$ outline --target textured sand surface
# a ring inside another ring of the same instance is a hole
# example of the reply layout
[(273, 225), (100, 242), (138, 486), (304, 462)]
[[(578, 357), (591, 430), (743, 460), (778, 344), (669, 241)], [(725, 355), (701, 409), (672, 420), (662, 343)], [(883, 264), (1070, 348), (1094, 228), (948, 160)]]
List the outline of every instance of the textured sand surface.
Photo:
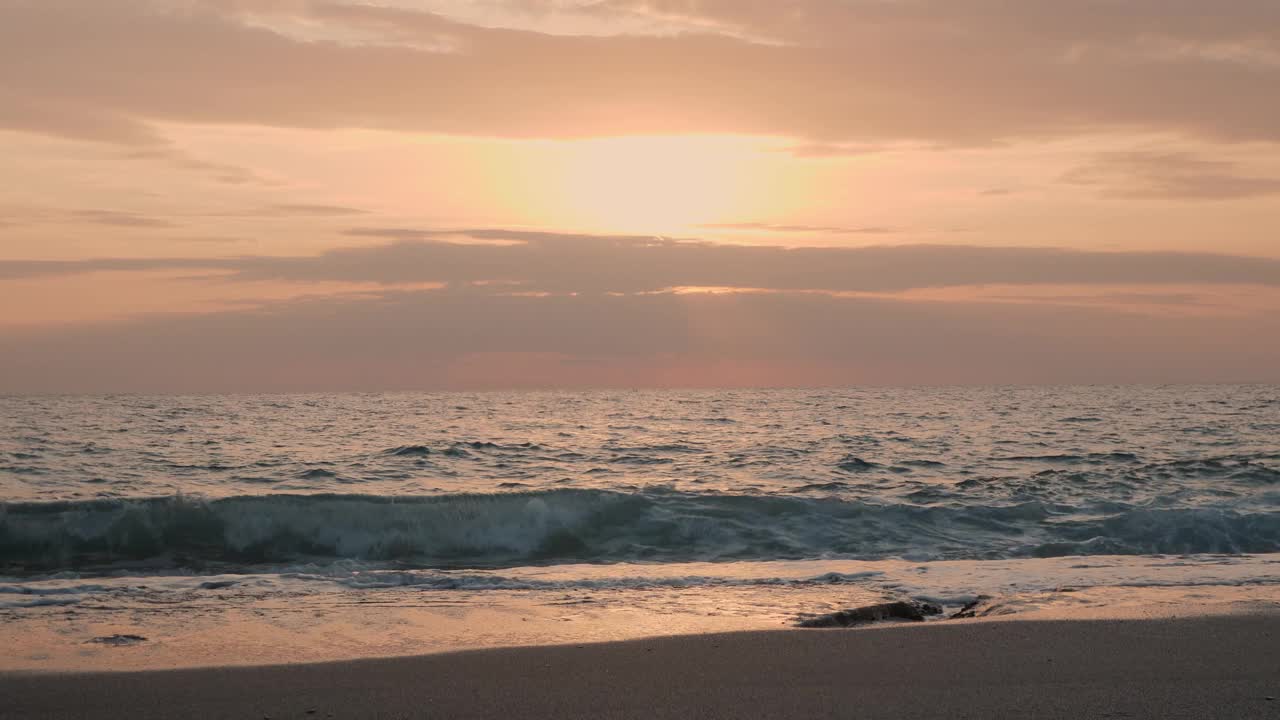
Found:
[(737, 718), (750, 717), (965, 718), (1280, 718), (1280, 615), (1272, 614), (1161, 620), (954, 622), (844, 630), (804, 630), (677, 637), (596, 645), (521, 648), (342, 663), (130, 673), (0, 675), (0, 715), (6, 718), (255, 718)]

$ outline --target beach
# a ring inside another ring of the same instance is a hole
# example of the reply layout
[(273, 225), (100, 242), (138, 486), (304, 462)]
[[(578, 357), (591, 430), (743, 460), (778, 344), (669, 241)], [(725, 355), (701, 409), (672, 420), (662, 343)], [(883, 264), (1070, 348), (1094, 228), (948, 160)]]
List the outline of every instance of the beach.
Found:
[(226, 718), (514, 718), (518, 717), (619, 718), (857, 717), (862, 718), (1277, 718), (1280, 708), (1280, 613), (1273, 612), (1169, 619), (957, 621), (876, 626), (849, 630), (804, 630), (694, 635), (598, 644), (499, 649), (353, 662), (120, 673), (10, 673), (0, 677), (5, 718), (97, 717), (136, 720), (179, 717)]
[[(0, 718), (567, 717), (1278, 717), (1280, 688), (1280, 517), (1277, 508), (1279, 397), (1274, 386), (874, 389), (707, 392), (450, 393), (1, 398), (0, 414), (12, 428), (0, 441)], [(897, 602), (931, 605), (926, 621), (843, 629), (800, 629), (796, 625), (852, 609)]]

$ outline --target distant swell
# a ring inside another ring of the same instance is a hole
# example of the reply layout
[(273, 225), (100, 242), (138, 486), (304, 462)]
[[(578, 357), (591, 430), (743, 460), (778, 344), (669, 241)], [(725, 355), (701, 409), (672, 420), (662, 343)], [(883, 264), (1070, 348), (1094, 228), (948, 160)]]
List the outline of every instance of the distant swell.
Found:
[(1108, 504), (1105, 508), (1082, 508), (1032, 501), (997, 506), (879, 505), (832, 498), (698, 494), (659, 489), (631, 493), (579, 490), (427, 497), (391, 497), (360, 495), (292, 495), (248, 496), (209, 500), (182, 497), (0, 504), (0, 570), (24, 572), (93, 567), (125, 562), (149, 566), (200, 568), (221, 563), (244, 565), (280, 563), (309, 558), (384, 561), (407, 567), (500, 567), (531, 563), (798, 559), (823, 557), (939, 559), (974, 559), (1085, 554), (1198, 553), (1259, 553), (1280, 551), (1280, 512), (1241, 512), (1225, 508), (1169, 509)]
[(382, 453), (389, 456), (404, 457), (420, 457), (429, 455), (431, 452), (430, 448), (422, 445), (408, 445), (392, 448), (387, 450)]

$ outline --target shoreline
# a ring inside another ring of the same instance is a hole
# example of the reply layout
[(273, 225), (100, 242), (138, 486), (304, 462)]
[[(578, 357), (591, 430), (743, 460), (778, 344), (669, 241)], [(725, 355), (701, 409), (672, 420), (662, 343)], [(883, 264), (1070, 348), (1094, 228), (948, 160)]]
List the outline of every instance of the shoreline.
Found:
[(1152, 619), (1247, 613), (1280, 613), (1279, 555), (1243, 557), (1108, 557), (927, 563), (822, 561), (646, 566), (563, 566), (507, 569), (493, 572), (377, 571), (335, 575), (195, 575), (53, 579), (0, 585), (0, 645), (0, 672), (81, 672), (273, 666), (302, 659), (314, 663), (409, 657), (468, 650), (575, 645), (676, 636), (789, 629), (801, 622), (885, 602), (912, 600), (938, 605), (944, 613), (926, 618), (927, 625), (956, 622), (947, 618), (976, 600), (972, 613), (984, 621)]
[(878, 625), (854, 629), (765, 631), (674, 636), (609, 643), (472, 650), (406, 657), (268, 666), (81, 673), (13, 672), (0, 674), (0, 693), (8, 718), (96, 717), (140, 719), (188, 716), (213, 718), (436, 717), (849, 717), (1195, 717), (1280, 718), (1280, 693), (1280, 612), (1265, 612), (1150, 619), (1003, 619)]

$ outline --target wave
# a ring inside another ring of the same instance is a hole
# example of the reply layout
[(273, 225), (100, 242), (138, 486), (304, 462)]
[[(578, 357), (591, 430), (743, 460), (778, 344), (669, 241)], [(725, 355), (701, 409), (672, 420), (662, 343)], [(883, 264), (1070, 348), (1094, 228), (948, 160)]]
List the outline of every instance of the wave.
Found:
[(842, 459), (836, 466), (840, 469), (849, 472), (865, 472), (880, 467), (878, 463), (868, 461), (856, 456), (850, 455)]
[(1111, 463), (1127, 463), (1138, 462), (1139, 457), (1131, 452), (1090, 453), (1082, 455), (1070, 454), (1024, 455), (1001, 457), (993, 459), (1004, 461), (1021, 462), (1102, 464)]
[(286, 578), (335, 583), (355, 589), (377, 589), (413, 587), (431, 590), (548, 590), (554, 591), (640, 589), (668, 588), (677, 589), (715, 587), (759, 587), (764, 586), (797, 587), (850, 584), (879, 579), (886, 574), (882, 571), (869, 571), (850, 573), (831, 572), (812, 577), (750, 577), (742, 578), (701, 575), (662, 577), (619, 577), (548, 580), (487, 574), (429, 571), (369, 571), (364, 572), (319, 574), (311, 573), (285, 573)]
[(204, 499), (180, 496), (136, 499), (16, 503), (0, 506), (0, 566), (19, 572), (91, 568), (117, 563), (201, 569), (223, 563), (241, 565), (276, 564), (311, 558), (377, 561), (418, 568), (486, 568), (569, 562), (669, 562), (826, 558), (983, 559), (1091, 554), (1259, 553), (1280, 551), (1280, 513), (1216, 507), (1187, 509), (1109, 504), (1086, 508), (1033, 500), (1002, 505), (876, 504), (826, 497), (682, 493), (660, 487), (634, 492), (565, 489), (545, 491), (431, 496), (319, 495), (273, 495)]
[(383, 455), (398, 457), (419, 457), (426, 456), (431, 454), (431, 449), (424, 445), (404, 445), (388, 449), (382, 452)]

